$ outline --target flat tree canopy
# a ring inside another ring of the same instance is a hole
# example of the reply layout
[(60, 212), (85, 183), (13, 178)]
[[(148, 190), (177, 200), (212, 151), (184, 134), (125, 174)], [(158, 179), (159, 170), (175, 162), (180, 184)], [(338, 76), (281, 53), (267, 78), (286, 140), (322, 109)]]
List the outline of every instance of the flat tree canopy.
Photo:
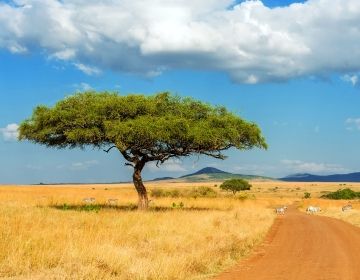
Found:
[(148, 208), (148, 200), (147, 193), (141, 178), (141, 171), (147, 162), (155, 161), (160, 164), (173, 157), (188, 156), (195, 154), (201, 154), (224, 160), (223, 151), (233, 147), (242, 150), (246, 150), (255, 147), (263, 148), (267, 147), (260, 130), (256, 124), (245, 121), (223, 107), (210, 105), (197, 100), (172, 95), (166, 92), (148, 96), (131, 94), (133, 95), (122, 96), (115, 93), (89, 91), (91, 92), (78, 93), (65, 98), (57, 103), (53, 107), (39, 106), (35, 108), (31, 117), (20, 124), (19, 139), (32, 141), (49, 147), (62, 148), (83, 148), (87, 145), (103, 149), (108, 152), (113, 148), (117, 148), (129, 165), (134, 166), (133, 181), (139, 197), (139, 209)]
[(236, 193), (236, 192), (245, 190), (249, 190), (251, 189), (251, 185), (246, 180), (242, 179), (231, 179), (224, 181), (220, 186), (220, 188), (224, 190), (233, 192), (234, 196)]

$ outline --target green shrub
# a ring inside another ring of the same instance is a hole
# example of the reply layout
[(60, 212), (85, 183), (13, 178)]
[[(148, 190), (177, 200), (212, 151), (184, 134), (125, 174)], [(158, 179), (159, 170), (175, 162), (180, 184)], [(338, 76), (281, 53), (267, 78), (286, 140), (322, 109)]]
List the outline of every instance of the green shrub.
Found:
[(250, 190), (251, 186), (246, 180), (242, 179), (231, 179), (223, 182), (220, 186), (220, 188), (224, 190), (233, 192), (234, 196), (236, 193), (236, 192), (246, 190)]
[(101, 205), (95, 204), (77, 205), (70, 205), (66, 203), (65, 203), (61, 205), (54, 205), (53, 207), (58, 209), (66, 211), (69, 210), (84, 211), (91, 212), (93, 211), (97, 213), (98, 212), (101, 210)]
[(62, 210), (68, 210), (72, 208), (66, 203), (64, 203), (62, 207)]
[(177, 208), (182, 209), (184, 207), (184, 203), (182, 202), (181, 202), (178, 204), (177, 205), (174, 201), (172, 204), (172, 208)]
[(340, 189), (334, 192), (331, 192), (323, 195), (320, 197), (325, 198), (337, 200), (344, 199), (351, 199), (360, 198), (360, 192), (356, 192), (348, 188), (344, 189)]
[(307, 199), (309, 199), (311, 197), (311, 193), (307, 192), (304, 193), (304, 198)]
[(93, 211), (97, 213), (100, 211), (101, 207), (100, 205), (94, 204), (89, 204), (85, 205), (82, 205), (79, 209), (80, 211), (84, 211), (91, 212)]

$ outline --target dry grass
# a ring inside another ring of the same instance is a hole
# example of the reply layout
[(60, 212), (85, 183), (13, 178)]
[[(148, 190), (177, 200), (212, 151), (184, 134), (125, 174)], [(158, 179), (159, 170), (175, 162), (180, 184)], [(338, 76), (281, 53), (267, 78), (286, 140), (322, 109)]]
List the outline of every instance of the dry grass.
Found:
[[(340, 189), (349, 188), (355, 191), (360, 192), (360, 183), (295, 183), (298, 185), (303, 185), (302, 190), (306, 191), (311, 193), (311, 199), (306, 199), (302, 200), (300, 210), (304, 212), (309, 205), (321, 207), (322, 211), (317, 215), (321, 215), (335, 218), (340, 219), (360, 227), (360, 200), (354, 200), (351, 201), (347, 200), (336, 200), (324, 199), (318, 198), (322, 195), (328, 192), (332, 192)], [(354, 210), (343, 212), (341, 207), (350, 203), (353, 205)]]
[(326, 193), (331, 191), (335, 191), (339, 189), (350, 188), (356, 191), (360, 191), (360, 183), (335, 183), (313, 182), (310, 183), (306, 182), (290, 182), (270, 181), (265, 182), (252, 182), (253, 187), (251, 192), (255, 194), (258, 197), (276, 197), (291, 198), (299, 200), (303, 198), (305, 192), (309, 192), (312, 198), (317, 198)]
[[(305, 200), (301, 208), (304, 212), (307, 206), (312, 205), (320, 206), (322, 210), (319, 214), (320, 215), (326, 216), (343, 220), (347, 222), (355, 225), (360, 227), (360, 200), (354, 200), (351, 201), (347, 200), (339, 200), (317, 199), (312, 199), (308, 200)], [(351, 204), (353, 207), (353, 209), (348, 211), (342, 211), (342, 206), (348, 205), (346, 204)]]
[[(274, 214), (271, 207), (289, 200), (276, 198), (265, 198), (242, 200), (227, 197), (217, 198), (162, 198), (152, 202), (153, 206), (162, 206), (166, 210), (145, 212), (129, 211), (110, 207), (95, 211), (61, 210), (63, 205), (79, 207), (84, 197), (96, 197), (97, 202), (104, 204), (108, 198), (117, 198), (122, 206), (136, 201), (136, 196), (131, 185), (95, 185), (86, 187), (80, 186), (27, 187), (16, 186), (0, 187), (0, 277), (7, 279), (197, 279), (209, 277), (234, 264), (243, 256), (247, 255), (254, 246), (260, 242), (273, 222)], [(173, 202), (183, 202), (185, 208), (192, 207), (209, 209), (202, 210), (170, 209)], [(183, 189), (191, 186), (182, 184)], [(171, 183), (170, 187), (180, 187)], [(169, 185), (161, 184), (165, 189)], [(150, 189), (156, 185), (150, 184)]]
[[(268, 182), (252, 182), (253, 186), (252, 190), (247, 192), (249, 199), (243, 200), (229, 196), (214, 198), (161, 198), (151, 199), (152, 210), (147, 212), (130, 211), (128, 206), (137, 201), (132, 185), (96, 185), (80, 186), (76, 185), (60, 186), (0, 186), (0, 278), (7, 279), (203, 279), (208, 278), (231, 266), (244, 256), (248, 255), (252, 248), (262, 240), (275, 218), (273, 208), (280, 205), (300, 201), (304, 209), (309, 204), (322, 206), (324, 215), (339, 218), (360, 226), (360, 204), (354, 204), (355, 210), (343, 214), (340, 207), (348, 202), (318, 199), (325, 192), (347, 187), (360, 191), (360, 184), (302, 183)], [(210, 186), (219, 191), (215, 186), (222, 182), (200, 183), (185, 183), (153, 182), (148, 184), (149, 190), (156, 187), (185, 189), (197, 186)], [(84, 197), (95, 197), (102, 208), (98, 211), (79, 211)], [(116, 198), (122, 207), (110, 207), (106, 205), (107, 198)], [(172, 209), (172, 204), (182, 203), (185, 209)], [(310, 192), (312, 199), (302, 200), (304, 192)], [(155, 211), (155, 206), (162, 211)]]

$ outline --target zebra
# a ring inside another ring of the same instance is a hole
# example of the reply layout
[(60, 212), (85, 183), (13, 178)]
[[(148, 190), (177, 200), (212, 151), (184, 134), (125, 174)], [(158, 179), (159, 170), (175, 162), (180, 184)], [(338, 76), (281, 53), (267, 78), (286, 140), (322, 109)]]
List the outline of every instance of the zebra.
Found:
[(306, 210), (307, 213), (312, 214), (317, 213), (315, 212), (320, 212), (321, 210), (321, 208), (319, 207), (313, 206), (309, 206)]
[(275, 209), (276, 214), (279, 214), (284, 215), (285, 213), (285, 208), (283, 207), (279, 207)]
[(89, 198), (84, 198), (82, 201), (87, 204), (91, 204), (95, 202), (97, 200), (95, 198), (91, 197)]
[(349, 205), (346, 205), (342, 207), (342, 211), (345, 211), (353, 209), (352, 205), (351, 204), (347, 204)]

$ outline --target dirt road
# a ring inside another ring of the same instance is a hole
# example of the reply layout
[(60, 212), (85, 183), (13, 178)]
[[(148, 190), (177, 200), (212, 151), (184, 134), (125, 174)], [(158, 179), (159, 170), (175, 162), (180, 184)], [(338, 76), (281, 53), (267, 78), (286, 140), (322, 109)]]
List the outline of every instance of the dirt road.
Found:
[(276, 220), (267, 237), (263, 245), (259, 247), (249, 259), (243, 261), (234, 268), (220, 275), (216, 280), (228, 280), (232, 279), (247, 280), (360, 280), (360, 228), (351, 225), (342, 221), (330, 218), (304, 214), (296, 210), (295, 207), (289, 207), (287, 213)]

